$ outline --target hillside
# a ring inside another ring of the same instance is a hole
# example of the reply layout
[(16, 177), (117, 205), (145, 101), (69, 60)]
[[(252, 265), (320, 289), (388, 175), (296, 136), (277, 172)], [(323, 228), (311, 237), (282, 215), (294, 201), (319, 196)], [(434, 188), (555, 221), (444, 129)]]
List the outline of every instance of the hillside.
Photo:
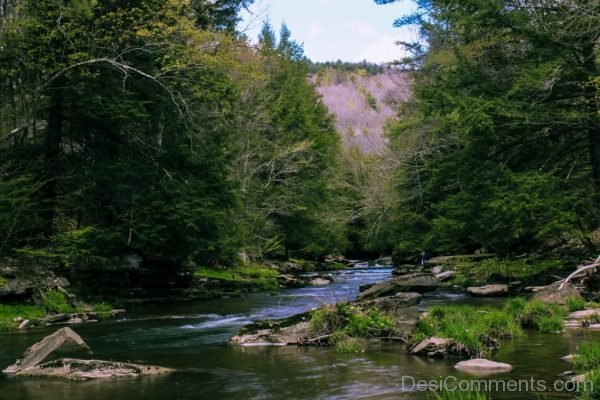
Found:
[(370, 74), (364, 69), (358, 68), (352, 71), (345, 71), (333, 68), (323, 68), (317, 74), (312, 76), (312, 80), (316, 85), (325, 105), (336, 118), (336, 127), (342, 136), (343, 143), (347, 146), (355, 146), (367, 153), (378, 153), (382, 151), (386, 142), (383, 136), (383, 129), (386, 122), (396, 114), (398, 104), (407, 100), (410, 96), (410, 90), (407, 76), (405, 72), (389, 68), (375, 74)]

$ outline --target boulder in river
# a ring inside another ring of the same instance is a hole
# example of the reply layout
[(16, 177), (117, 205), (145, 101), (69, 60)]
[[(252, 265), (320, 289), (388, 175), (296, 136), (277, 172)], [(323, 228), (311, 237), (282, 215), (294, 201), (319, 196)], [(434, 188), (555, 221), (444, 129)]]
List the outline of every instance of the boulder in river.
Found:
[(318, 276), (312, 277), (308, 282), (310, 286), (325, 286), (330, 284), (334, 281), (332, 277), (328, 275), (320, 275)]
[(473, 359), (469, 360), (463, 361), (455, 365), (455, 368), (463, 371), (472, 373), (476, 374), (498, 372), (507, 372), (512, 370), (512, 366), (509, 364), (496, 362), (485, 359)]
[(91, 355), (91, 350), (79, 335), (70, 328), (66, 327), (60, 329), (28, 348), (21, 358), (20, 358), (12, 365), (6, 368), (3, 373), (16, 373), (25, 369), (33, 367), (45, 361), (49, 361), (60, 357), (78, 355)]
[(75, 380), (102, 379), (111, 378), (134, 377), (165, 374), (173, 372), (172, 369), (149, 365), (143, 365), (128, 363), (98, 360), (86, 360), (66, 358), (62, 358), (16, 372), (16, 376), (65, 378)]
[(508, 294), (509, 290), (509, 286), (504, 284), (492, 284), (488, 285), (479, 287), (471, 287), (467, 288), (467, 292), (472, 296), (485, 297), (495, 297), (504, 296)]
[(359, 294), (359, 299), (364, 299), (375, 298), (393, 295), (400, 292), (416, 292), (421, 293), (436, 290), (440, 283), (438, 278), (431, 274), (418, 273), (399, 276), (389, 281), (381, 282), (374, 285), (365, 291)]

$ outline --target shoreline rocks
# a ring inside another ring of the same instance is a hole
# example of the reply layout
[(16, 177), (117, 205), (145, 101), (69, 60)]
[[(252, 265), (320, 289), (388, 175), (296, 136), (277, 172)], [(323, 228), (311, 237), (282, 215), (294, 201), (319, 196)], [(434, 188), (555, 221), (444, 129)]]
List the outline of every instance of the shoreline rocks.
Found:
[(431, 274), (419, 273), (402, 275), (388, 281), (377, 283), (359, 294), (358, 299), (366, 299), (390, 296), (400, 292), (413, 292), (422, 293), (435, 290), (440, 286), (440, 280)]
[(504, 284), (492, 284), (479, 287), (468, 287), (467, 291), (470, 295), (478, 297), (499, 297), (508, 295), (509, 291), (509, 286)]
[(92, 354), (91, 349), (79, 335), (68, 327), (64, 327), (29, 347), (21, 357), (13, 364), (4, 369), (3, 373), (16, 376), (37, 377), (50, 377), (77, 380), (100, 379), (166, 374), (174, 371), (174, 370), (157, 366), (136, 364), (112, 361), (72, 358), (68, 356), (88, 356)]
[(21, 371), (35, 366), (45, 361), (49, 361), (65, 355), (91, 355), (92, 351), (79, 335), (70, 328), (66, 327), (60, 329), (28, 348), (22, 356), (12, 365), (3, 370), (4, 373), (17, 373)]
[(22, 370), (16, 373), (15, 376), (30, 377), (45, 377), (60, 378), (74, 380), (84, 380), (117, 378), (147, 376), (151, 376), (171, 373), (175, 370), (157, 366), (99, 360), (87, 360), (66, 358), (62, 358), (57, 360), (52, 361)]

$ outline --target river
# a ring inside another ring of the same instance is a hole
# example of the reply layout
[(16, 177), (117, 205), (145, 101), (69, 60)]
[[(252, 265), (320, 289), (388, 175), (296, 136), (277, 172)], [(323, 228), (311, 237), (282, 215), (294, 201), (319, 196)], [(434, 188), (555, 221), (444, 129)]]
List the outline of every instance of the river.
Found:
[[(278, 295), (250, 294), (244, 297), (190, 303), (131, 307), (123, 319), (72, 326), (94, 350), (94, 358), (153, 364), (178, 369), (173, 375), (149, 378), (82, 382), (45, 379), (7, 377), (0, 374), (0, 400), (148, 400), (293, 399), (427, 399), (419, 380), (428, 381), (454, 377), (459, 381), (468, 376), (458, 373), (453, 367), (457, 360), (431, 360), (405, 354), (397, 345), (372, 345), (367, 352), (357, 355), (337, 354), (332, 348), (298, 347), (240, 347), (227, 344), (227, 339), (241, 327), (255, 320), (286, 317), (326, 303), (356, 298), (360, 284), (379, 281), (390, 277), (392, 268), (384, 266), (369, 267), (362, 265), (355, 268), (333, 273), (336, 282), (328, 286), (283, 290)], [(514, 371), (493, 376), (504, 383), (514, 380), (537, 379), (536, 385), (543, 383), (551, 390), (558, 375), (570, 367), (560, 357), (572, 353), (579, 342), (588, 337), (600, 338), (597, 333), (571, 329), (562, 335), (529, 333), (527, 337), (503, 342), (501, 350), (493, 359), (513, 364)], [(9, 365), (30, 345), (54, 331), (56, 326), (17, 332), (0, 334), (0, 368)], [(426, 296), (419, 306), (423, 308), (436, 303), (463, 303), (476, 301), (456, 292), (438, 291)], [(493, 393), (493, 399), (536, 399), (522, 381), (522, 391)], [(552, 399), (570, 396), (548, 392), (544, 398)]]

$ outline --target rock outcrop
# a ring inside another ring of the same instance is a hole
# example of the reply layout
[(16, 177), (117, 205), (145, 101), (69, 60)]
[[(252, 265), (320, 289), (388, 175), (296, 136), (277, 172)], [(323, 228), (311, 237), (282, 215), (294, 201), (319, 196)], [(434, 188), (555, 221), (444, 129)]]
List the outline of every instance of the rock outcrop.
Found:
[(573, 298), (581, 298), (581, 294), (574, 287), (570, 285), (566, 285), (563, 289), (559, 291), (557, 285), (552, 285), (539, 288), (535, 291), (532, 297), (533, 300), (538, 300), (546, 303), (564, 305), (566, 304), (568, 299)]
[(442, 338), (436, 337), (432, 337), (422, 341), (411, 349), (411, 354), (420, 355), (425, 355), (429, 357), (440, 358), (445, 357), (448, 353), (448, 349), (453, 342), (451, 339)]
[(28, 348), (21, 358), (20, 358), (12, 365), (6, 368), (3, 373), (16, 373), (28, 368), (33, 367), (43, 362), (48, 361), (67, 356), (72, 356), (91, 355), (92, 351), (79, 335), (70, 328), (66, 327), (60, 329)]
[(91, 356), (92, 351), (79, 335), (69, 328), (65, 327), (60, 329), (28, 348), (24, 354), (12, 365), (6, 368), (3, 372), (10, 375), (33, 377), (52, 377), (78, 380), (126, 377), (135, 377), (147, 375), (154, 375), (170, 373), (171, 369), (156, 366), (135, 364), (111, 361), (69, 358), (71, 356)]
[(479, 287), (471, 287), (467, 288), (467, 292), (472, 296), (485, 297), (493, 297), (506, 296), (509, 292), (509, 286), (504, 284), (493, 284)]
[(421, 293), (436, 290), (440, 283), (438, 278), (431, 274), (417, 273), (415, 274), (411, 274), (399, 276), (389, 281), (381, 282), (376, 284), (358, 295), (359, 299), (365, 299), (389, 296), (402, 292), (416, 292)]
[(174, 371), (171, 369), (149, 365), (143, 365), (128, 363), (98, 360), (87, 360), (64, 358), (56, 360), (22, 370), (16, 373), (15, 376), (34, 377), (43, 377), (62, 378), (74, 380), (82, 380), (133, 377), (166, 374)]
[(360, 305), (367, 307), (372, 307), (377, 308), (383, 311), (391, 311), (396, 309), (409, 307), (418, 304), (423, 296), (419, 293), (411, 292), (406, 293), (398, 293), (392, 296), (377, 298), (370, 300), (364, 300), (359, 302)]

